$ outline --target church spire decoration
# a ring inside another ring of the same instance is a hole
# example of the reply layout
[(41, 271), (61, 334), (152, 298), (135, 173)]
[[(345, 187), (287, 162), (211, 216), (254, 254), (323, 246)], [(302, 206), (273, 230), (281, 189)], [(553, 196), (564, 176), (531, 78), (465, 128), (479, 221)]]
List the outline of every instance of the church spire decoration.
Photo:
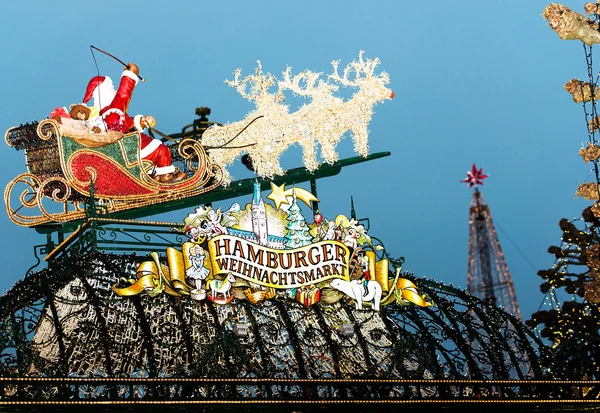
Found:
[(251, 207), (252, 215), (252, 229), (256, 237), (257, 242), (261, 245), (266, 246), (268, 245), (268, 231), (265, 205), (261, 195), (260, 183), (255, 179), (254, 184), (253, 198)]

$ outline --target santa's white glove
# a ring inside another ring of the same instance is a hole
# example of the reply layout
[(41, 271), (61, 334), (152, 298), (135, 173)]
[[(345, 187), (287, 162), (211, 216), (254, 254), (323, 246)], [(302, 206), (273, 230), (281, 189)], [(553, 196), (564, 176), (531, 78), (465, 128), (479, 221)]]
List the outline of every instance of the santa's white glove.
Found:
[(151, 116), (136, 115), (134, 118), (134, 124), (136, 129), (141, 132), (142, 131), (149, 127), (149, 128), (153, 128), (155, 126), (156, 122), (155, 118)]

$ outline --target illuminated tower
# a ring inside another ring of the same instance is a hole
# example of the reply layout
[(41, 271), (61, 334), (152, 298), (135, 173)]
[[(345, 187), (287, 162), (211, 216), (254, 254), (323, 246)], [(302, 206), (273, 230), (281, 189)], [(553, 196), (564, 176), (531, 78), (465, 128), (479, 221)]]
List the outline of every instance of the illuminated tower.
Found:
[(254, 181), (254, 193), (251, 207), (252, 219), (252, 229), (256, 237), (257, 243), (264, 246), (268, 246), (268, 230), (267, 225), (266, 210), (264, 202), (261, 196), (260, 186), (257, 180)]
[(467, 182), (470, 188), (475, 186), (470, 207), (468, 255), (469, 253), (467, 287), (468, 293), (483, 299), (517, 317), (521, 318), (520, 312), (513, 283), (494, 225), (489, 208), (477, 186), (483, 184), (483, 179), (487, 178), (488, 174), (483, 174), (482, 169), (477, 170), (474, 163), (471, 171), (467, 173), (467, 178), (460, 182)]

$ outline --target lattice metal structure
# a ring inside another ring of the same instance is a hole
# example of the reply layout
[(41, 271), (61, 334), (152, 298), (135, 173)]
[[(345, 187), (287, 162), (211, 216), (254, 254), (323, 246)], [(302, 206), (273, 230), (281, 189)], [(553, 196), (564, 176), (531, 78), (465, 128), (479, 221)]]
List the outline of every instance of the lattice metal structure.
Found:
[[(292, 400), (394, 400), (474, 397), (479, 390), (469, 379), (481, 384), (488, 380), (527, 380), (543, 378), (548, 370), (546, 348), (519, 319), (461, 290), (404, 273), (436, 305), (429, 308), (392, 303), (380, 311), (356, 310), (353, 303), (343, 300), (335, 304), (316, 303), (310, 307), (279, 297), (255, 305), (243, 300), (220, 306), (207, 300), (200, 302), (168, 295), (119, 297), (110, 288), (122, 279), (132, 278), (143, 257), (128, 251), (131, 243), (146, 243), (149, 249), (180, 245), (180, 236), (167, 231), (168, 225), (127, 226), (121, 223), (121, 227), (89, 226), (43, 270), (29, 274), (0, 299), (0, 379), (0, 401), (123, 401), (164, 400), (169, 401), (246, 400), (255, 401)], [(540, 397), (539, 389), (502, 386), (485, 390), (491, 393), (502, 387), (502, 397)], [(247, 334), (236, 334), (239, 325), (247, 326)]]
[(479, 190), (475, 187), (470, 207), (468, 257), (467, 291), (472, 294), (488, 302), (492, 305), (503, 309), (509, 313), (520, 319), (521, 315), (513, 283), (495, 228), (489, 208)]

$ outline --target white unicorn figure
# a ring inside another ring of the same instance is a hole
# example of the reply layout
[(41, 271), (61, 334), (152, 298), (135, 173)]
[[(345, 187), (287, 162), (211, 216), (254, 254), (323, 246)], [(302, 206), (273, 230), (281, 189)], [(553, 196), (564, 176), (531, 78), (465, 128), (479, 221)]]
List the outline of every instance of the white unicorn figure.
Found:
[(230, 290), (233, 284), (236, 280), (232, 273), (228, 273), (227, 277), (223, 280), (212, 280), (209, 285), (211, 292), (211, 297), (216, 299), (217, 294), (221, 294), (225, 300), (227, 298)]
[(347, 281), (342, 279), (336, 278), (331, 281), (330, 286), (353, 298), (356, 302), (356, 309), (361, 310), (363, 309), (363, 302), (371, 302), (372, 308), (375, 311), (379, 311), (382, 294), (382, 287), (377, 281), (373, 280), (368, 281), (366, 295), (362, 282), (358, 280)]

